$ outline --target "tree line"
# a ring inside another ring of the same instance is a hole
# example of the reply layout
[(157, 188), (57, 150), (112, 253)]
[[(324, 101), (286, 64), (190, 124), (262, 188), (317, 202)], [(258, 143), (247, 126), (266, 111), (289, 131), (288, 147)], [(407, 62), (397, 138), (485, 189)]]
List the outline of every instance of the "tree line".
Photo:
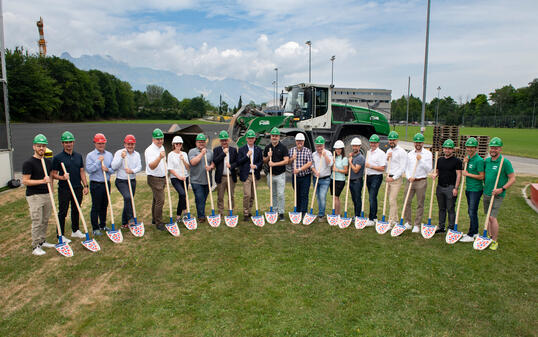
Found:
[[(464, 102), (461, 97), (457, 101), (451, 97), (434, 98), (431, 102), (426, 103), (425, 120), (434, 122), (438, 121), (440, 124), (491, 127), (506, 127), (529, 128), (536, 127), (536, 105), (538, 101), (538, 79), (534, 79), (528, 86), (516, 89), (511, 85), (507, 85), (493, 91), (489, 95), (479, 94), (475, 97)], [(391, 102), (391, 122), (396, 123), (406, 120), (407, 102), (406, 95)], [(422, 102), (420, 98), (411, 95), (409, 99), (409, 122), (421, 122), (421, 108)]]

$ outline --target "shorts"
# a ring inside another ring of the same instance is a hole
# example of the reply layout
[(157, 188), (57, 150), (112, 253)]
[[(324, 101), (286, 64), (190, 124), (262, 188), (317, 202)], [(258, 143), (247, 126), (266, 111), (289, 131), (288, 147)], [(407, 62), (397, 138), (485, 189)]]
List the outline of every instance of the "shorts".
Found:
[[(499, 210), (503, 201), (504, 197), (499, 196), (497, 195), (494, 200), (490, 215), (491, 217), (496, 218), (497, 218)], [(484, 195), (483, 199), (484, 213), (487, 214), (490, 203), (492, 196)]]
[[(339, 197), (345, 185), (345, 181), (341, 181), (337, 180), (335, 182), (335, 195)], [(331, 179), (330, 186), (330, 192), (332, 196), (333, 190), (332, 191), (333, 186), (333, 182)]]

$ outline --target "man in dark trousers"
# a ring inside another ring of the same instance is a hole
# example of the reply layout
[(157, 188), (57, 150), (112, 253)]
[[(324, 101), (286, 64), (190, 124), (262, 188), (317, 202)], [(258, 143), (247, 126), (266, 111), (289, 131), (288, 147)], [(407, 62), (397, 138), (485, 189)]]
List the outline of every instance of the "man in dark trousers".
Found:
[[(65, 235), (64, 229), (65, 227), (65, 220), (70, 206), (71, 208), (71, 226), (72, 232), (71, 237), (84, 239), (85, 235), (79, 230), (79, 213), (67, 181), (69, 178), (79, 204), (82, 204), (83, 194), (87, 195), (89, 190), (82, 155), (74, 151), (75, 136), (70, 132), (66, 130), (61, 136), (61, 142), (64, 150), (53, 157), (52, 164), (52, 178), (59, 180), (58, 189), (58, 200), (59, 204), (58, 215), (61, 231), (61, 235)], [(67, 171), (65, 175), (60, 163), (64, 164)]]
[[(251, 208), (254, 202), (254, 189), (252, 177), (252, 171), (254, 173), (256, 180), (260, 180), (260, 173), (263, 162), (263, 154), (262, 149), (255, 145), (256, 135), (253, 130), (248, 130), (246, 133), (247, 144), (238, 149), (238, 162), (237, 167), (239, 167), (239, 178), (243, 183), (243, 191), (244, 195), (243, 202), (243, 207), (244, 221), (249, 221), (251, 214)], [(251, 156), (253, 156), (253, 164), (251, 164)]]
[(232, 208), (234, 208), (234, 194), (235, 184), (237, 181), (236, 169), (237, 165), (238, 155), (237, 149), (229, 146), (229, 134), (224, 130), (219, 133), (219, 137), (221, 145), (213, 149), (213, 162), (216, 168), (215, 173), (215, 181), (217, 186), (218, 196), (218, 208), (219, 214), (223, 214), (224, 210), (224, 196), (227, 192), (228, 186), (228, 175), (230, 179), (230, 191), (232, 204)]
[(461, 181), (462, 161), (454, 156), (454, 143), (451, 139), (447, 139), (443, 144), (443, 152), (444, 156), (438, 158), (437, 169), (432, 175), (433, 179), (438, 178), (438, 184), (436, 190), (436, 194), (439, 211), (439, 224), (436, 233), (445, 233), (445, 223), (448, 212), (448, 226), (450, 229), (454, 229), (455, 219), (455, 203), (458, 193), (458, 188)]

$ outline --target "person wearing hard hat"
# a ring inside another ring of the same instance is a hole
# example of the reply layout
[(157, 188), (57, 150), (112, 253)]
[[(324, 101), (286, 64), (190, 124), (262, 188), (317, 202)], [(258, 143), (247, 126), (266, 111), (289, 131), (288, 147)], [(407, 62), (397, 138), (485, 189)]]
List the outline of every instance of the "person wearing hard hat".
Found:
[(330, 193), (335, 195), (335, 214), (340, 214), (340, 201), (339, 197), (345, 185), (346, 175), (348, 172), (348, 159), (345, 155), (344, 144), (342, 140), (337, 140), (333, 146), (335, 153), (334, 163), (332, 171), (332, 180), (334, 180), (335, 190), (333, 193), (333, 181), (331, 181), (330, 186)]
[(464, 163), (467, 163), (467, 169), (461, 173), (465, 178), (465, 191), (468, 207), (468, 213), (470, 221), (469, 231), (460, 240), (460, 242), (473, 242), (478, 234), (479, 219), (478, 218), (478, 207), (483, 193), (484, 171), (484, 159), (478, 155), (478, 141), (473, 136), (467, 139), (465, 145), (467, 154), (464, 158)]
[(147, 147), (144, 153), (146, 166), (147, 184), (151, 188), (153, 197), (151, 210), (152, 218), (152, 224), (155, 225), (157, 230), (165, 231), (165, 227), (162, 220), (162, 211), (164, 204), (164, 191), (166, 183), (166, 177), (165, 164), (166, 156), (165, 149), (163, 145), (164, 141), (164, 134), (161, 129), (157, 128), (152, 131), (152, 144)]
[(219, 214), (224, 214), (224, 196), (227, 192), (228, 186), (228, 177), (229, 175), (230, 187), (230, 191), (232, 203), (232, 209), (235, 205), (234, 198), (235, 183), (237, 182), (236, 166), (237, 168), (238, 153), (236, 148), (229, 146), (229, 136), (227, 131), (223, 130), (219, 134), (219, 140), (221, 145), (214, 148), (213, 151), (213, 162), (215, 166), (215, 182), (217, 185), (218, 198), (217, 203)]
[(333, 164), (333, 157), (331, 152), (325, 149), (325, 138), (319, 135), (315, 140), (315, 151), (312, 155), (313, 162), (312, 169), (315, 177), (319, 178), (317, 191), (318, 205), (318, 221), (321, 222), (325, 220), (326, 195), (331, 181), (330, 178), (332, 169), (331, 168)]
[(367, 190), (368, 188), (370, 210), (369, 211), (369, 219), (366, 226), (374, 226), (377, 219), (377, 211), (378, 207), (377, 196), (383, 180), (383, 175), (386, 165), (386, 153), (379, 148), (380, 137), (376, 134), (372, 134), (369, 140), (370, 145), (370, 149), (367, 156), (368, 160), (365, 164), (367, 177), (366, 180)]
[(455, 204), (458, 193), (459, 184), (461, 183), (462, 161), (454, 156), (454, 143), (451, 139), (447, 139), (443, 144), (443, 156), (439, 157), (437, 161), (437, 169), (432, 175), (433, 179), (438, 179), (438, 182), (436, 190), (436, 195), (438, 206), (439, 221), (436, 233), (445, 233), (445, 223), (448, 214), (448, 228), (453, 230), (455, 222)]
[(398, 205), (398, 197), (402, 182), (402, 177), (405, 171), (407, 160), (407, 152), (401, 147), (398, 144), (399, 134), (395, 131), (391, 131), (388, 136), (389, 148), (386, 155), (387, 159), (387, 163), (390, 159), (390, 165), (387, 178), (388, 188), (387, 192), (389, 201), (389, 224), (391, 228), (399, 221), (400, 215), (398, 214), (399, 210)]
[(296, 194), (297, 206), (297, 212), (308, 213), (308, 208), (309, 192), (311, 180), (312, 153), (310, 149), (304, 146), (305, 138), (304, 133), (297, 133), (295, 137), (296, 146), (289, 150), (290, 157), (290, 161), (293, 171), (296, 176), (296, 186), (293, 186), (294, 190)]
[[(408, 181), (405, 188), (406, 193), (410, 187), (410, 183), (413, 182), (405, 210), (404, 219), (406, 229), (412, 229), (412, 233), (419, 233), (424, 211), (424, 204), (427, 187), (427, 179), (428, 175), (432, 170), (433, 157), (431, 152), (423, 148), (425, 137), (420, 133), (418, 133), (413, 136), (414, 149), (408, 153), (406, 170), (405, 171)], [(412, 220), (412, 200), (416, 194), (417, 200), (417, 207), (414, 222)], [(413, 176), (413, 169), (418, 161), (414, 177)], [(410, 226), (412, 222), (414, 225)]]
[[(491, 198), (494, 197), (493, 205), (491, 211), (488, 224), (488, 230), (493, 241), (489, 246), (491, 250), (498, 250), (498, 236), (499, 224), (497, 218), (499, 210), (506, 194), (506, 190), (512, 186), (516, 180), (516, 176), (511, 163), (508, 159), (501, 155), (503, 144), (502, 140), (498, 137), (493, 137), (489, 143), (489, 152), (490, 156), (485, 161), (484, 199), (483, 201), (484, 211), (487, 214)], [(498, 173), (501, 161), (504, 157), (504, 160), (498, 183), (495, 185), (496, 178)]]
[(351, 142), (352, 151), (348, 157), (348, 162), (351, 167), (350, 175), (349, 180), (349, 188), (351, 193), (352, 199), (354, 206), (354, 210), (355, 216), (361, 216), (362, 201), (363, 203), (361, 193), (363, 186), (363, 178), (365, 162), (365, 158), (360, 152), (362, 142), (358, 137), (354, 137)]
[(87, 154), (85, 168), (89, 175), (90, 185), (90, 192), (92, 200), (92, 205), (90, 213), (90, 217), (93, 231), (93, 235), (97, 236), (102, 235), (102, 231), (107, 231), (110, 229), (106, 226), (107, 218), (108, 201), (103, 173), (105, 171), (108, 185), (110, 187), (110, 177), (113, 172), (111, 165), (114, 156), (110, 152), (105, 150), (107, 140), (103, 133), (96, 133), (93, 139), (95, 150)]
[[(34, 152), (33, 156), (24, 162), (22, 168), (22, 182), (26, 187), (26, 199), (28, 203), (30, 216), (32, 221), (31, 229), (32, 245), (32, 255), (42, 255), (46, 254), (42, 248), (54, 247), (55, 244), (47, 243), (46, 240), (48, 221), (52, 211), (52, 206), (48, 190), (47, 184), (54, 180), (49, 177), (45, 177), (41, 160), (44, 156), (48, 143), (47, 138), (41, 134), (37, 134), (33, 140), (33, 148)], [(44, 159), (48, 175), (52, 170), (52, 164), (50, 159)]]
[[(198, 223), (202, 223), (206, 221), (205, 212), (206, 200), (210, 192), (209, 190), (206, 171), (211, 171), (215, 166), (213, 162), (213, 151), (206, 148), (206, 144), (207, 138), (202, 132), (196, 136), (196, 147), (190, 150), (188, 154), (191, 169), (190, 174), (191, 184), (195, 197), (195, 201), (197, 212)], [(207, 156), (207, 167), (206, 165), (205, 156)]]
[(260, 180), (260, 173), (263, 163), (263, 152), (261, 148), (255, 145), (256, 135), (254, 131), (249, 129), (245, 135), (247, 144), (239, 148), (238, 153), (238, 162), (237, 166), (239, 169), (239, 178), (243, 183), (243, 209), (244, 221), (250, 221), (251, 213), (251, 209), (254, 203), (254, 186), (252, 178), (252, 172), (254, 172), (255, 180)]
[[(265, 147), (263, 155), (264, 156), (263, 161), (272, 167), (272, 186), (274, 209), (278, 214), (280, 221), (284, 221), (285, 196), (286, 166), (289, 161), (289, 153), (287, 147), (280, 142), (280, 132), (278, 128), (274, 127), (270, 132), (271, 142)], [(270, 184), (270, 178), (267, 174), (267, 183)]]
[(134, 135), (128, 134), (124, 139), (124, 148), (116, 151), (113, 158), (111, 166), (116, 173), (116, 177), (115, 184), (123, 198), (124, 202), (122, 214), (122, 228), (128, 228), (129, 223), (134, 223), (134, 217), (133, 213), (131, 195), (130, 195), (128, 179), (130, 180), (133, 197), (134, 197), (136, 190), (136, 174), (141, 171), (142, 167), (140, 154), (135, 150), (136, 142)]
[(189, 181), (189, 174), (190, 166), (188, 156), (186, 152), (182, 151), (183, 141), (182, 136), (174, 136), (172, 143), (173, 151), (169, 152), (168, 157), (167, 164), (171, 179), (170, 178), (171, 183), (177, 192), (178, 194), (178, 202), (176, 210), (176, 222), (179, 223), (182, 219), (182, 214), (186, 209), (187, 192), (185, 189), (185, 185), (188, 189)]
[[(52, 170), (51, 177), (59, 181), (58, 186), (58, 218), (60, 223), (61, 235), (64, 236), (65, 220), (70, 206), (71, 208), (71, 220), (72, 238), (86, 238), (79, 228), (79, 218), (80, 216), (70, 189), (66, 180), (70, 181), (78, 201), (79, 205), (82, 203), (83, 195), (87, 195), (89, 191), (87, 179), (82, 155), (74, 151), (75, 136), (70, 132), (66, 131), (61, 134), (61, 140), (63, 151), (54, 156), (52, 162)], [(61, 163), (63, 163), (67, 171), (67, 174), (64, 173)]]

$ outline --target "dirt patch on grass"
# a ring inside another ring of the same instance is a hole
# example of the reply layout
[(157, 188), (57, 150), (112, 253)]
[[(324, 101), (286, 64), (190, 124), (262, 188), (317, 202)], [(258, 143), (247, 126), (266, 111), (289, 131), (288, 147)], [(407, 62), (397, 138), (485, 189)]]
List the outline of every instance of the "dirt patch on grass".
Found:
[(17, 201), (20, 199), (25, 197), (25, 193), (26, 189), (25, 187), (20, 187), (20, 188), (9, 190), (5, 190), (7, 191), (0, 192), (0, 203), (1, 205), (5, 205), (9, 203)]

